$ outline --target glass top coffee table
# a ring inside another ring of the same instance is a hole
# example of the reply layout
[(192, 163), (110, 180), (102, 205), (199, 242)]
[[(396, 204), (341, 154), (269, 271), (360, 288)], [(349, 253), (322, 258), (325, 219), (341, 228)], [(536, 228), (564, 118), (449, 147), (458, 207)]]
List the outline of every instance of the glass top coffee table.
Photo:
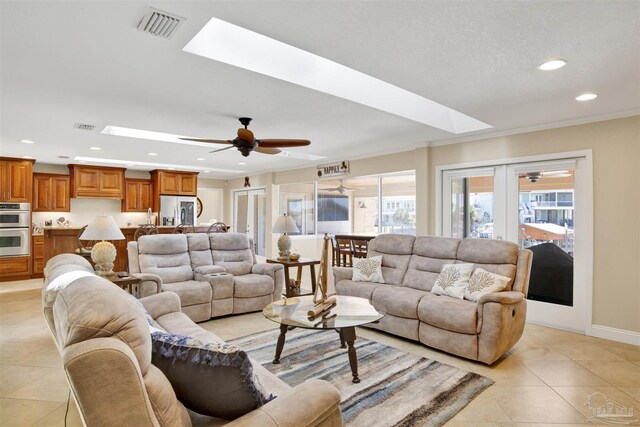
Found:
[(300, 327), (300, 328), (324, 330), (333, 328), (339, 334), (342, 348), (348, 347), (348, 355), (354, 383), (359, 383), (356, 352), (354, 344), (356, 338), (355, 327), (379, 321), (387, 312), (383, 307), (375, 306), (367, 299), (357, 297), (334, 295), (338, 303), (330, 309), (314, 317), (308, 317), (306, 313), (314, 307), (313, 296), (304, 296), (275, 301), (264, 308), (263, 313), (266, 318), (280, 324), (280, 334), (278, 339), (273, 364), (279, 364), (281, 355), (284, 345), (287, 331)]

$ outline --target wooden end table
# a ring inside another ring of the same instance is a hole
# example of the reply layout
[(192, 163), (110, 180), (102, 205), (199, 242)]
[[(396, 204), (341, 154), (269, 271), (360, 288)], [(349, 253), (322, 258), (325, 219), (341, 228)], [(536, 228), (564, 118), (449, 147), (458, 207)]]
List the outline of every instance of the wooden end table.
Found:
[(302, 294), (300, 295), (311, 295), (315, 294), (316, 288), (316, 280), (315, 265), (320, 265), (321, 261), (316, 259), (304, 258), (300, 258), (297, 260), (289, 260), (267, 259), (267, 263), (277, 264), (281, 264), (284, 266), (285, 284), (285, 295), (288, 297), (298, 296), (291, 293), (289, 267), (297, 267), (297, 281), (301, 283), (302, 277), (302, 268), (309, 265), (311, 277), (312, 293)]
[(133, 286), (141, 283), (141, 279), (137, 277), (130, 275), (123, 277), (118, 277), (116, 273), (111, 275), (101, 276), (103, 277), (120, 287), (124, 290), (128, 292), (133, 295), (134, 294), (134, 290)]

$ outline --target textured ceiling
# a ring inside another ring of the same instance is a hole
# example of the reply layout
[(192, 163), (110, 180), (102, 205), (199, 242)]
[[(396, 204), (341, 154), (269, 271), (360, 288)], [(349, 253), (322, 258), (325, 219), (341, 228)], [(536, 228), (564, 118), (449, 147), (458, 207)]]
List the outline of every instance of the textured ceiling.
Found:
[[(0, 154), (7, 156), (30, 155), (45, 163), (69, 163), (57, 155), (84, 156), (236, 169), (251, 173), (299, 167), (454, 141), (456, 136), (419, 123), (315, 91), (183, 52), (182, 48), (213, 16), (322, 56), (429, 98), (494, 126), (465, 137), (638, 113), (640, 106), (640, 1), (522, 2), (481, 0), (472, 2), (430, 1), (358, 1), (180, 2), (46, 1), (1, 2)], [(254, 117), (251, 128), (258, 138), (307, 138), (313, 145), (291, 150), (328, 157), (318, 162), (254, 154), (245, 160), (236, 149), (209, 155), (211, 149), (102, 135), (98, 132), (107, 124), (201, 137), (228, 139), (234, 136), (239, 115)], [(145, 34), (135, 28), (149, 5), (188, 18), (170, 41)], [(550, 73), (537, 70), (537, 64), (556, 56), (568, 60), (567, 67)], [(599, 93), (597, 100), (580, 104), (573, 98), (585, 90)], [(74, 122), (93, 123), (97, 129), (91, 132), (74, 129)], [(235, 174), (211, 173), (202, 176), (228, 178)], [(32, 146), (17, 142), (23, 138), (37, 141)], [(90, 151), (89, 146), (102, 146), (102, 151)], [(151, 158), (146, 152), (156, 152), (161, 155)]]

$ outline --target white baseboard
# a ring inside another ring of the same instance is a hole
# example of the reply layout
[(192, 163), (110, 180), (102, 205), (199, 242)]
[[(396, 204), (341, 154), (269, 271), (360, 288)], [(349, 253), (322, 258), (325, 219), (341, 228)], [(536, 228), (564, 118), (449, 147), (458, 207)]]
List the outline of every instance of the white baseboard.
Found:
[(631, 331), (593, 324), (587, 334), (595, 337), (615, 341), (630, 344), (640, 346), (640, 333)]

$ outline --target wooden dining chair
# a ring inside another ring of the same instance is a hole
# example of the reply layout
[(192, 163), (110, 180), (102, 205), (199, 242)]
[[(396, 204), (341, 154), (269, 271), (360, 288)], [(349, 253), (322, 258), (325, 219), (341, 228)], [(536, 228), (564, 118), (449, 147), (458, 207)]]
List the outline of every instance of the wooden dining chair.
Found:
[(173, 234), (184, 234), (195, 233), (196, 229), (195, 228), (192, 224), (178, 224), (173, 231)]
[(215, 222), (208, 227), (207, 233), (225, 233), (228, 231), (228, 227), (225, 223), (221, 222)]
[(353, 258), (366, 258), (368, 250), (368, 239), (360, 238), (356, 237), (352, 237), (351, 239), (353, 254)]
[(353, 250), (351, 240), (350, 238), (336, 237), (338, 264), (340, 266), (351, 267), (353, 264), (352, 260), (353, 256)]

